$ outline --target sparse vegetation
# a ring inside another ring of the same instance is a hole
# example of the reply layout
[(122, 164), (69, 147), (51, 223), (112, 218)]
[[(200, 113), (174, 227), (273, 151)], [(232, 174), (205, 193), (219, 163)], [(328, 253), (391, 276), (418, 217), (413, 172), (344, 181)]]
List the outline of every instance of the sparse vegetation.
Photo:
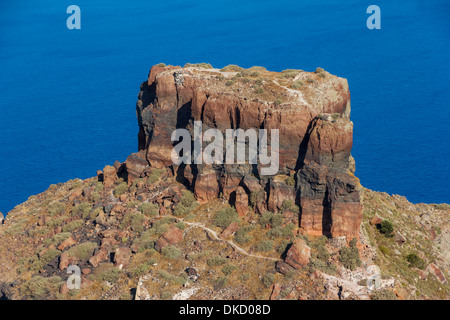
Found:
[(387, 236), (387, 237), (391, 235), (394, 229), (392, 222), (391, 222), (388, 220), (383, 220), (380, 225), (380, 232)]
[(227, 260), (224, 258), (219, 256), (215, 256), (213, 257), (208, 259), (207, 261), (207, 265), (212, 267), (217, 266), (221, 266), (225, 264)]
[(185, 191), (180, 199), (179, 203), (176, 206), (174, 211), (174, 215), (178, 217), (185, 216), (189, 213), (195, 208), (197, 204), (193, 194), (189, 191)]
[(397, 298), (395, 294), (392, 290), (388, 289), (379, 289), (381, 290), (376, 290), (372, 292), (371, 297), (372, 300), (397, 300)]
[(226, 66), (219, 71), (224, 72), (238, 72), (243, 70), (243, 68), (236, 65), (231, 65), (233, 64)]
[(231, 223), (235, 222), (239, 222), (239, 216), (235, 209), (231, 207), (226, 207), (228, 208), (221, 209), (216, 215), (214, 219), (214, 223), (215, 225), (224, 229), (228, 227)]
[(268, 252), (273, 250), (273, 241), (269, 240), (265, 240), (267, 241), (262, 241), (257, 244), (256, 247), (256, 251), (263, 252)]
[(295, 89), (296, 90), (301, 88), (304, 84), (304, 82), (300, 80), (298, 80), (294, 81), (291, 85), (291, 89)]
[(128, 184), (125, 182), (121, 182), (113, 191), (114, 196), (118, 197), (128, 191)]
[(273, 273), (266, 273), (262, 278), (261, 280), (265, 288), (268, 288), (274, 283), (275, 277)]
[(159, 211), (158, 205), (157, 204), (146, 202), (148, 203), (144, 203), (140, 206), (138, 210), (143, 214), (148, 217), (153, 217), (157, 215), (158, 215)]
[(69, 223), (64, 226), (63, 227), (62, 231), (65, 232), (72, 232), (78, 229), (84, 224), (84, 220), (80, 219), (79, 220), (75, 220)]
[(164, 172), (165, 171), (161, 169), (153, 168), (149, 176), (148, 177), (148, 184), (152, 185), (153, 184), (159, 180)]
[(97, 247), (97, 244), (92, 242), (86, 242), (81, 244), (80, 244), (73, 247), (68, 250), (67, 253), (68, 255), (77, 259), (78, 260), (84, 260), (88, 259), (92, 256), (93, 252)]
[(411, 267), (415, 267), (420, 269), (424, 269), (425, 267), (425, 261), (416, 254), (415, 253), (411, 253), (406, 256), (406, 259), (409, 263)]
[(339, 261), (343, 264), (345, 268), (352, 270), (354, 270), (358, 267), (361, 266), (362, 263), (359, 257), (359, 252), (357, 246), (357, 241), (355, 238), (350, 241), (350, 246), (348, 247), (344, 247), (340, 250)]
[(175, 260), (181, 257), (181, 251), (177, 248), (173, 246), (167, 246), (163, 248), (162, 247), (161, 254), (165, 257), (169, 259), (174, 260)]

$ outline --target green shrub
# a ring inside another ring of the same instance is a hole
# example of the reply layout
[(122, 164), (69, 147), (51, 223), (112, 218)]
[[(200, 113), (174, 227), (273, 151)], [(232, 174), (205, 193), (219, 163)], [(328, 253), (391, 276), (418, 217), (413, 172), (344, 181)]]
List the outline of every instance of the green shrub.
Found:
[(111, 263), (102, 263), (95, 271), (94, 273), (97, 279), (101, 281), (107, 281), (111, 283), (117, 283), (120, 277), (121, 272), (122, 271), (117, 268)]
[(70, 257), (74, 257), (79, 260), (85, 260), (90, 258), (97, 247), (97, 244), (92, 242), (86, 242), (81, 244), (80, 244), (73, 247), (68, 250), (67, 253)]
[(310, 272), (313, 272), (317, 269), (327, 274), (331, 275), (335, 275), (337, 270), (336, 271), (336, 266), (329, 261), (325, 261), (315, 258), (311, 258), (311, 259), (308, 265)]
[(236, 65), (231, 64), (229, 65), (228, 65), (224, 67), (219, 71), (223, 72), (238, 72), (244, 70), (243, 68)]
[(186, 227), (184, 223), (180, 221), (181, 222), (176, 223), (175, 226), (181, 230), (184, 230)]
[(136, 232), (142, 232), (144, 229), (145, 216), (142, 213), (138, 212), (133, 212), (135, 213), (130, 213), (126, 214), (122, 220), (121, 225), (122, 228), (131, 227), (132, 230)]
[(235, 271), (237, 267), (233, 265), (227, 264), (223, 266), (222, 271), (224, 274), (225, 275), (227, 276), (231, 274)]
[(271, 223), (272, 228), (276, 228), (281, 226), (283, 222), (284, 219), (282, 215), (280, 214), (275, 214), (272, 216)]
[(164, 172), (164, 170), (163, 169), (159, 169), (153, 168), (148, 178), (148, 184), (153, 184), (159, 180)]
[(372, 291), (371, 298), (373, 300), (397, 300), (397, 297), (393, 291), (388, 289), (382, 289), (378, 290)]
[(41, 262), (42, 262), (44, 266), (48, 264), (49, 262), (61, 254), (61, 251), (56, 249), (50, 249), (41, 256), (39, 258)]
[(83, 202), (72, 209), (72, 213), (71, 211), (72, 216), (76, 216), (80, 218), (82, 217), (86, 217), (89, 213), (92, 208), (92, 204), (88, 202)]
[(184, 68), (189, 67), (195, 67), (205, 69), (211, 69), (213, 68), (211, 64), (207, 63), (193, 63), (195, 64), (190, 63), (186, 63), (184, 66)]
[(181, 255), (181, 251), (175, 247), (171, 246), (166, 246), (162, 248), (161, 252), (163, 256), (169, 259), (175, 260), (179, 258)]
[(66, 216), (62, 216), (60, 217), (51, 219), (48, 223), (47, 226), (52, 229), (56, 227), (61, 226), (68, 217)]
[(225, 82), (225, 85), (227, 86), (231, 86), (235, 83), (234, 82), (233, 80), (229, 80)]
[(224, 229), (228, 227), (231, 223), (235, 222), (239, 222), (239, 216), (235, 209), (231, 207), (227, 207), (227, 208), (222, 209), (215, 215), (214, 222), (215, 225)]
[(173, 296), (173, 294), (171, 292), (167, 291), (163, 291), (160, 296), (161, 300), (171, 300)]
[(259, 221), (262, 226), (264, 226), (271, 223), (272, 217), (273, 217), (273, 213), (270, 211), (266, 211), (266, 212), (262, 214), (259, 218)]
[(35, 299), (46, 297), (50, 294), (56, 294), (62, 281), (60, 277), (56, 276), (50, 277), (48, 278), (40, 276), (36, 276), (27, 281), (26, 281), (24, 285), (20, 287), (20, 291), (22, 295), (30, 296)]
[(381, 223), (380, 228), (380, 232), (386, 235), (387, 236), (389, 236), (393, 231), (394, 230), (392, 222), (391, 222), (388, 220), (383, 220)]
[(274, 228), (280, 227), (282, 224), (284, 219), (282, 215), (280, 214), (273, 214), (272, 212), (268, 211), (261, 215), (259, 219), (259, 223), (263, 226), (268, 225), (266, 224), (271, 224), (271, 227)]
[(220, 266), (224, 265), (227, 261), (226, 259), (219, 256), (217, 256), (207, 259), (207, 265), (212, 267), (215, 266)]
[(296, 90), (301, 88), (304, 84), (304, 82), (300, 80), (298, 80), (294, 81), (291, 85), (291, 89), (295, 89)]
[(379, 245), (379, 250), (385, 255), (390, 255), (391, 252), (389, 248), (383, 245)]
[(131, 274), (135, 277), (140, 277), (145, 274), (149, 272), (151, 268), (151, 264), (147, 263), (143, 263), (133, 269), (132, 268)]
[(273, 241), (269, 240), (265, 241), (263, 241), (259, 242), (256, 246), (256, 250), (262, 252), (268, 252), (273, 250)]
[(295, 78), (300, 72), (300, 70), (290, 69), (286, 69), (281, 72), (281, 77), (288, 78)]
[(294, 212), (299, 212), (299, 207), (291, 200), (286, 199), (286, 200), (283, 201), (281, 208), (282, 211), (288, 210)]
[(84, 220), (80, 219), (79, 220), (75, 220), (69, 223), (64, 226), (63, 227), (62, 231), (65, 232), (72, 232), (78, 229), (84, 224)]
[(252, 71), (258, 71), (263, 72), (261, 71), (266, 71), (268, 70), (264, 67), (260, 66), (253, 66), (251, 67), (247, 70)]
[(54, 216), (60, 214), (64, 211), (65, 207), (66, 206), (62, 203), (60, 202), (56, 202), (48, 206), (48, 212), (50, 216)]
[(239, 244), (242, 245), (246, 244), (247, 243), (251, 240), (251, 237), (247, 234), (254, 229), (252, 228), (254, 227), (248, 226), (246, 227), (242, 227), (236, 231), (235, 235), (234, 236), (234, 241)]
[(125, 182), (121, 182), (113, 191), (114, 196), (118, 197), (123, 194), (127, 192), (128, 190), (128, 184)]
[(317, 82), (315, 80), (311, 78), (307, 78), (306, 81), (308, 83), (313, 84)]
[(158, 215), (159, 211), (158, 205), (153, 203), (143, 203), (139, 208), (138, 210), (143, 214), (148, 217), (152, 217)]
[(164, 63), (160, 63), (154, 66), (158, 67), (166, 67), (166, 64)]
[(192, 192), (188, 191), (185, 191), (180, 199), (179, 203), (176, 206), (174, 210), (174, 215), (177, 216), (184, 216), (191, 212), (197, 205), (195, 198)]
[(216, 279), (215, 279), (213, 283), (214, 290), (220, 290), (226, 287), (228, 279), (228, 277), (220, 277)]
[(320, 73), (324, 73), (325, 71), (323, 68), (319, 67), (315, 70), (316, 75), (317, 74)]
[(420, 269), (424, 269), (425, 267), (425, 261), (418, 256), (418, 255), (414, 253), (411, 253), (406, 256), (406, 260), (409, 262), (411, 267), (415, 267)]
[(153, 237), (154, 236), (154, 232), (150, 229), (150, 230), (145, 231), (142, 235), (134, 240), (133, 245), (136, 245), (138, 249), (137, 248), (138, 252), (143, 252), (149, 249), (153, 249), (156, 241)]
[(274, 283), (274, 280), (275, 278), (273, 273), (266, 273), (262, 278), (263, 287), (268, 288)]
[(362, 263), (359, 257), (359, 252), (357, 246), (357, 241), (355, 238), (350, 241), (350, 246), (348, 247), (343, 247), (340, 251), (339, 259), (341, 263), (342, 263), (344, 267), (353, 271), (354, 270), (358, 267), (361, 266)]
[(292, 232), (295, 228), (294, 224), (290, 223), (285, 226), (286, 227), (281, 227), (281, 226), (270, 229), (267, 233), (267, 236), (270, 238), (291, 238), (292, 236)]

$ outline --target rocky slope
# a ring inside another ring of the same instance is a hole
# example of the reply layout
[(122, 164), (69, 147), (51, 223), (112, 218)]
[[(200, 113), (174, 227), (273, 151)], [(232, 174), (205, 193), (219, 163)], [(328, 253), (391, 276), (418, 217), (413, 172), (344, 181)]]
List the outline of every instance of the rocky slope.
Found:
[[(367, 299), (371, 298), (416, 299), (448, 299), (449, 231), (447, 205), (410, 204), (405, 198), (363, 189), (355, 175), (354, 161), (350, 154), (352, 145), (352, 124), (350, 120), (350, 95), (346, 80), (332, 75), (319, 68), (313, 73), (296, 70), (270, 72), (261, 67), (245, 69), (232, 65), (219, 70), (205, 64), (188, 65), (183, 68), (161, 65), (152, 67), (148, 79), (141, 85), (137, 105), (139, 130), (138, 152), (129, 156), (125, 162), (107, 166), (93, 178), (53, 185), (44, 193), (34, 196), (8, 213), (6, 223), (0, 226), (0, 299), (268, 299)], [(192, 133), (194, 121), (203, 121), (204, 128), (217, 128), (222, 132), (229, 128), (280, 129), (280, 169), (277, 175), (263, 176), (259, 164), (219, 165), (194, 164), (175, 166), (171, 159), (171, 134), (175, 128), (185, 128)], [(67, 284), (69, 265), (77, 265), (81, 271), (81, 288), (71, 290)], [(373, 276), (374, 265), (381, 274), (380, 288), (376, 291), (367, 286), (367, 279)]]

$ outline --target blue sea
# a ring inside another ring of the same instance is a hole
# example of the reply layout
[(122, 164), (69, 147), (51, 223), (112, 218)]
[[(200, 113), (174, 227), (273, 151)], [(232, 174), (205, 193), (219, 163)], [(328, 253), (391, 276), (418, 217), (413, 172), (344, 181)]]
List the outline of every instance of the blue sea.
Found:
[[(403, 195), (413, 202), (449, 203), (450, 159), (450, 0), (330, 1), (321, 0), (269, 1), (265, 0), (165, 1), (106, 1), (76, 0), (8, 1), (0, 0), (0, 211), (5, 213), (32, 195), (46, 190), (49, 185), (77, 178), (93, 177), (97, 170), (117, 160), (124, 161), (129, 154), (137, 150), (137, 125), (135, 105), (140, 83), (146, 79), (150, 67), (159, 62), (181, 66), (188, 62), (207, 62), (218, 68), (233, 63), (245, 67), (259, 65), (275, 71), (291, 68), (313, 71), (318, 67), (348, 79), (352, 97), (352, 119), (354, 123), (354, 139), (353, 154), (356, 160), (357, 174), (365, 188)], [(81, 30), (68, 30), (66, 8), (74, 3), (81, 8)], [(369, 30), (366, 25), (368, 5), (377, 4), (381, 10), (381, 30)]]

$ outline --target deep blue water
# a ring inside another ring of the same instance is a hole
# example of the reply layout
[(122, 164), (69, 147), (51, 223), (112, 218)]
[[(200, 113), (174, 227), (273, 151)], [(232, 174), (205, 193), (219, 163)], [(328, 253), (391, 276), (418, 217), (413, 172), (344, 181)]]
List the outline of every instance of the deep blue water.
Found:
[[(86, 0), (0, 1), (0, 211), (6, 212), (32, 195), (44, 191), (50, 184), (94, 176), (96, 171), (117, 160), (124, 161), (129, 154), (137, 150), (137, 126), (135, 104), (140, 83), (145, 80), (151, 65), (161, 62), (182, 66), (187, 62), (208, 62), (219, 68), (231, 63), (246, 67), (261, 65), (278, 72), (289, 67), (311, 71), (320, 66), (332, 73), (348, 79), (352, 96), (352, 119), (354, 123), (354, 141), (353, 152), (362, 184), (371, 189), (404, 195), (412, 202), (449, 202), (450, 160), (450, 105), (448, 95), (450, 91), (450, 4), (449, 0), (329, 1), (322, 0), (292, 1), (243, 0), (213, 1), (105, 1), (103, 5)], [(366, 26), (366, 8), (373, 3), (381, 7), (382, 30), (368, 30)], [(81, 30), (67, 30), (66, 25), (66, 9), (71, 3), (81, 7)]]

